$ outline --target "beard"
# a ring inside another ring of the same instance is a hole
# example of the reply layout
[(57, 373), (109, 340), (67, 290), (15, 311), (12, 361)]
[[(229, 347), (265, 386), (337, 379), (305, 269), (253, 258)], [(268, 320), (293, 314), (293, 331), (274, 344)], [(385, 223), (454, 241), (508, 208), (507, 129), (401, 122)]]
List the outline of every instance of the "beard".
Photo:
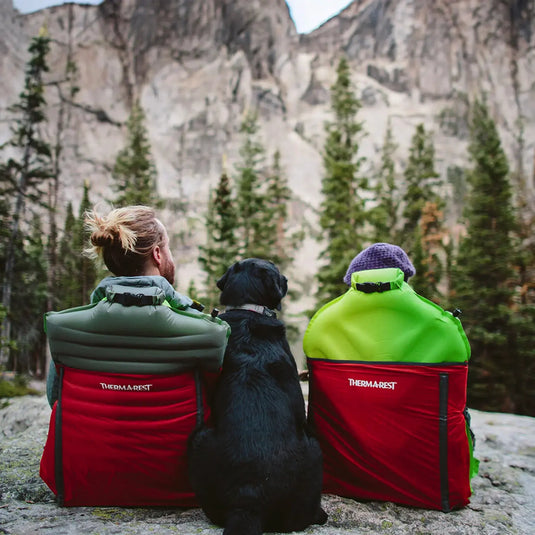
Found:
[(175, 277), (175, 266), (173, 261), (169, 258), (165, 258), (160, 267), (160, 274), (172, 285), (174, 285)]
[(158, 269), (162, 277), (172, 286), (174, 285), (175, 281), (175, 264), (173, 258), (168, 250), (163, 249), (161, 257), (162, 261)]

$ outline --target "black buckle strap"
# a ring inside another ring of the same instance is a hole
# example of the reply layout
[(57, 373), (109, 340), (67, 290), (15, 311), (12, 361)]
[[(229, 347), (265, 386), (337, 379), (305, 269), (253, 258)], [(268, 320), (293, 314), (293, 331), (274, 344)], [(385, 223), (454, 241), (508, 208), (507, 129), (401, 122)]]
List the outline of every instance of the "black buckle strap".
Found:
[(132, 306), (144, 306), (156, 304), (159, 304), (153, 295), (147, 295), (140, 293), (136, 294), (130, 293), (116, 293), (113, 297), (112, 302), (120, 304), (127, 307)]
[(358, 290), (368, 294), (371, 293), (382, 293), (391, 290), (391, 286), (390, 282), (367, 282), (363, 283), (356, 283), (355, 287)]
[(161, 305), (165, 300), (165, 294), (163, 290), (157, 287), (139, 287), (120, 285), (111, 285), (106, 288), (106, 297), (109, 303), (117, 303), (127, 307), (134, 306), (140, 306)]

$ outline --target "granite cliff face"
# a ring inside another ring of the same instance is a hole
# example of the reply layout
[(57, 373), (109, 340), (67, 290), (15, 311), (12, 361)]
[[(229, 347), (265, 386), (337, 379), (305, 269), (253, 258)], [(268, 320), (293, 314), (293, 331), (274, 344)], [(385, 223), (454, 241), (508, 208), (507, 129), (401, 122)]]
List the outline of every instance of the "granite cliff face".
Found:
[[(76, 83), (80, 90), (72, 102), (67, 98), (64, 85), (53, 82), (47, 88), (49, 136), (56, 135), (59, 100), (66, 102), (69, 116), (64, 124), (61, 201), (79, 201), (82, 181), (90, 180), (92, 201), (110, 199), (110, 169), (124, 141), (125, 123), (133, 100), (139, 98), (147, 116), (147, 126), (158, 171), (160, 193), (171, 201), (163, 220), (171, 227), (181, 288), (199, 273), (195, 247), (204, 240), (203, 217), (209, 189), (222, 173), (222, 157), (226, 157), (232, 175), (240, 144), (239, 128), (245, 109), (257, 109), (269, 163), (276, 148), (281, 151), (281, 161), (294, 196), (291, 211), (294, 227), (315, 228), (320, 197), (324, 121), (329, 118), (329, 91), (341, 53), (350, 60), (355, 88), (364, 105), (359, 115), (367, 134), (360, 145), (370, 167), (377, 158), (389, 120), (399, 146), (397, 158), (403, 163), (416, 124), (421, 122), (434, 133), (437, 167), (445, 179), (448, 167), (466, 165), (468, 100), (485, 94), (494, 115), (513, 169), (521, 168), (528, 178), (528, 194), (533, 202), (533, 158), (535, 147), (535, 0), (356, 0), (337, 16), (309, 35), (298, 36), (284, 0), (151, 0), (106, 0), (99, 6), (67, 4), (27, 15), (18, 14), (9, 0), (0, 0), (0, 108), (2, 116), (21, 90), (28, 42), (45, 23), (54, 41), (49, 59), (51, 82), (62, 81), (69, 52), (80, 71)], [(308, 237), (296, 253), (291, 283), (297, 288), (310, 288), (319, 245)], [(0, 143), (9, 136), (7, 120), (0, 122)], [(519, 124), (523, 125), (523, 140), (518, 140)], [(452, 196), (447, 186), (443, 195)]]

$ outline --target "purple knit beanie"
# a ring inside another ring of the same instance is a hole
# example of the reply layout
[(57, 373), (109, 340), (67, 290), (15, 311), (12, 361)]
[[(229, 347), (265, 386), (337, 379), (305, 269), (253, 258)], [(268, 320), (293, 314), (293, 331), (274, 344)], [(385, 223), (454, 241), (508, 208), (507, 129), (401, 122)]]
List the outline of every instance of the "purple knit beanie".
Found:
[(373, 269), (390, 268), (399, 268), (404, 272), (406, 281), (417, 272), (404, 250), (398, 246), (386, 243), (376, 243), (361, 251), (351, 262), (343, 280), (349, 287), (351, 284), (351, 275), (355, 272)]

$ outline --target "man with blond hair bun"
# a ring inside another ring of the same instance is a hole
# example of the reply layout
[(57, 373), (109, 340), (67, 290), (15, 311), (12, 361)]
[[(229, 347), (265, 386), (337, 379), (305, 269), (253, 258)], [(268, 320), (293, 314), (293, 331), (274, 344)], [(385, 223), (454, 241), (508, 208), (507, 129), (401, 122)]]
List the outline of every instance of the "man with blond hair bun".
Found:
[(204, 314), (202, 305), (174, 290), (175, 267), (166, 230), (152, 208), (145, 206), (128, 206), (114, 209), (104, 216), (92, 210), (85, 214), (85, 224), (90, 233), (90, 245), (83, 253), (103, 260), (112, 275), (103, 279), (92, 292), (90, 304), (65, 310), (48, 312), (45, 316), (45, 327), (51, 351), (52, 362), (47, 380), (47, 397), (52, 409), (48, 434), (40, 465), (40, 476), (56, 496), (59, 504), (69, 506), (169, 506), (190, 507), (198, 504), (187, 474), (187, 442), (192, 430), (210, 419), (209, 401), (215, 380), (220, 372), (230, 331), (230, 326), (214, 314)]
[(85, 251), (93, 257), (101, 256), (108, 269), (116, 276), (160, 276), (165, 278), (170, 284), (174, 284), (175, 267), (169, 247), (169, 240), (166, 229), (156, 216), (153, 209), (145, 206), (130, 206), (113, 210), (106, 216), (101, 216), (94, 211), (86, 213), (85, 222), (87, 229), (91, 231), (90, 241), (93, 246)]
[[(173, 307), (199, 315), (204, 306), (186, 296), (175, 291), (172, 285), (175, 277), (175, 265), (169, 246), (169, 238), (166, 230), (152, 208), (139, 205), (114, 209), (106, 215), (100, 215), (94, 210), (85, 213), (85, 227), (91, 232), (90, 237), (91, 246), (83, 252), (94, 259), (101, 258), (113, 276), (104, 278), (97, 286), (91, 296), (91, 302), (95, 303), (105, 298), (107, 288), (113, 285), (129, 286), (133, 288), (150, 287), (158, 287), (165, 293), (166, 301)], [(51, 362), (47, 383), (47, 396), (51, 407), (57, 399), (58, 381), (54, 362)]]

